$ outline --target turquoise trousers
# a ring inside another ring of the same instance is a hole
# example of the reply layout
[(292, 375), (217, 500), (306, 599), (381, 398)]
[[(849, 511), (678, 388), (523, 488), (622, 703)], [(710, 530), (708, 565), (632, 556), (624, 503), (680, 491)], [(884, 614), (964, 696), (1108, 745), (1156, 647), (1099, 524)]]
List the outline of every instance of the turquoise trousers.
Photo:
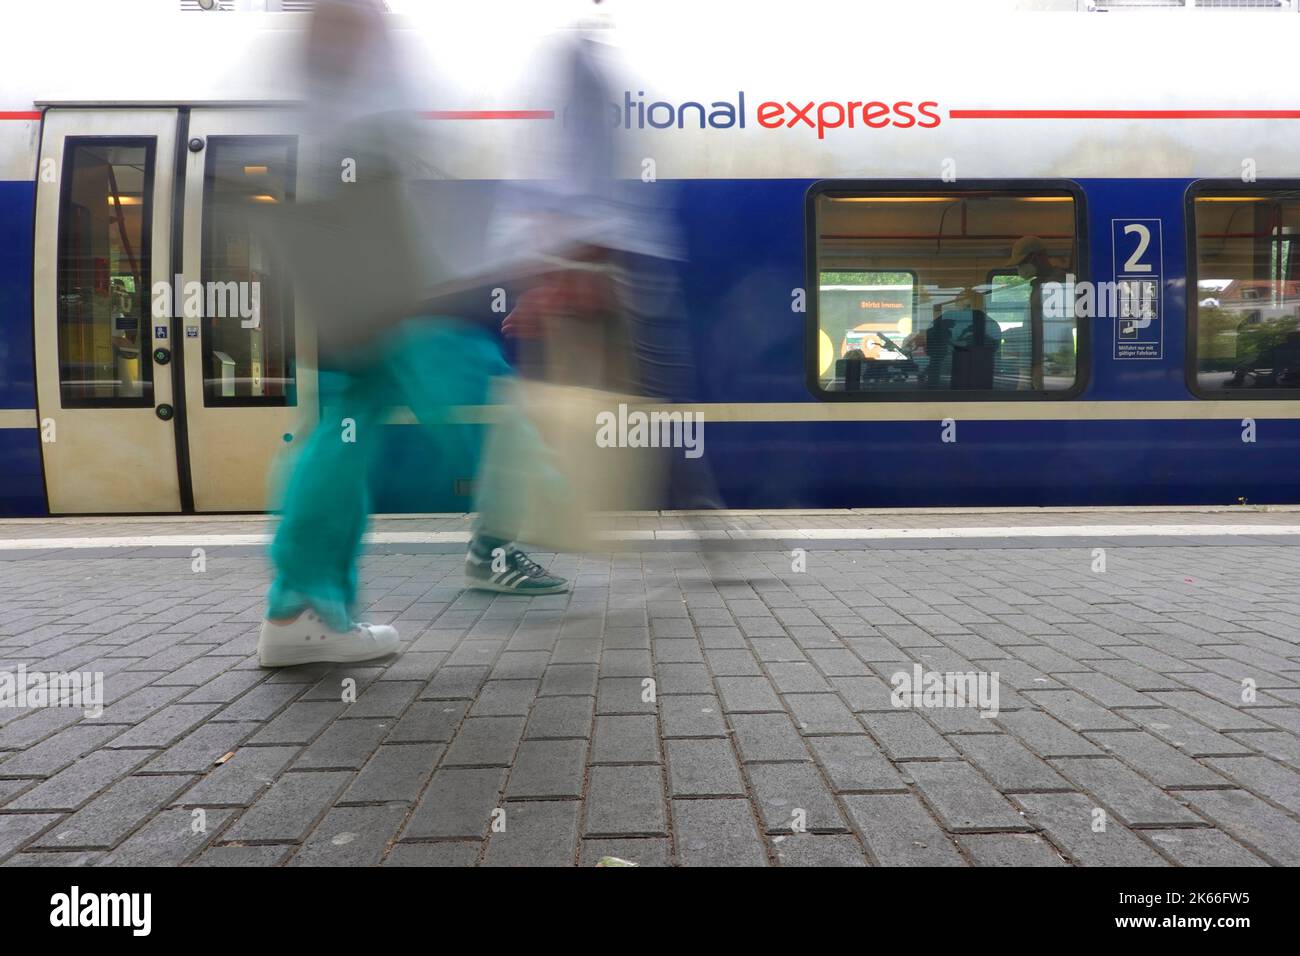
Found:
[[(444, 425), (453, 406), (485, 405), (509, 385), (511, 371), (494, 337), (477, 327), (453, 318), (411, 319), (368, 348), (349, 369), (342, 394), (323, 409), (318, 423), (294, 456), (284, 461), (289, 476), (281, 484), (281, 519), (270, 548), (274, 579), (268, 594), (268, 618), (286, 618), (310, 607), (335, 629), (350, 628), (357, 590), (357, 563), (369, 514), (368, 475), (384, 424), (393, 408), (407, 406), (423, 425)], [(514, 539), (519, 522), (512, 485), (524, 468), (550, 468), (544, 445), (523, 416), (509, 414), (508, 407), (499, 409), (509, 431), (509, 465), (499, 461), (481, 470), (475, 483), (479, 532), (506, 539)], [(481, 429), (460, 425), (431, 429), (440, 450), (460, 460), (478, 460)]]

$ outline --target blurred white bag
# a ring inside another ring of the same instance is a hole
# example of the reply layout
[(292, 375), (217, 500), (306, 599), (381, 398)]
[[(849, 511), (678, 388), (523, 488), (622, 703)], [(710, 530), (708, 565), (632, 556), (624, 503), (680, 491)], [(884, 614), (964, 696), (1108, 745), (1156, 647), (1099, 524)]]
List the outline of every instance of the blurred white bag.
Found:
[(601, 437), (615, 436), (615, 443), (600, 445), (601, 422), (619, 421), (620, 407), (629, 412), (646, 403), (639, 397), (595, 389), (516, 380), (508, 387), (515, 401), (494, 406), (495, 418), (483, 455), (479, 478), (488, 497), (479, 503), (487, 514), (508, 515), (503, 520), (515, 528), (489, 530), (545, 550), (584, 552), (607, 550), (610, 542), (604, 536), (604, 516), (611, 512), (652, 510), (660, 507), (667, 473), (667, 457), (673, 449), (619, 445), (617, 428)]

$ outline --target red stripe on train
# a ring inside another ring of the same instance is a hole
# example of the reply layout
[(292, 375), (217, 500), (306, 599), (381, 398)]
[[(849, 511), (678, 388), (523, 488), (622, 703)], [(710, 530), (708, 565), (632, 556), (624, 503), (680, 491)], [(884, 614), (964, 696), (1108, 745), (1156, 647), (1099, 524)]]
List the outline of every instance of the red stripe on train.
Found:
[(420, 112), (421, 117), (427, 119), (466, 120), (548, 120), (554, 118), (554, 111), (550, 110), (432, 110)]
[(950, 119), (1300, 119), (1300, 110), (1227, 110), (1205, 109), (1183, 110), (1126, 110), (1080, 109), (1047, 110), (1033, 109), (953, 109), (948, 111)]

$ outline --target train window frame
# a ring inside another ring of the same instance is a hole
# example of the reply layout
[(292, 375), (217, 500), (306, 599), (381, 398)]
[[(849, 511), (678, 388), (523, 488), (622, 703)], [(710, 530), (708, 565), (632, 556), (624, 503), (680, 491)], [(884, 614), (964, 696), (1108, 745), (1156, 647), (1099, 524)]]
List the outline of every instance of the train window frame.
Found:
[(1184, 341), (1184, 384), (1194, 398), (1204, 401), (1285, 401), (1300, 398), (1300, 388), (1242, 389), (1212, 391), (1200, 388), (1198, 363), (1199, 343), (1197, 336), (1199, 325), (1199, 304), (1196, 292), (1199, 280), (1199, 263), (1195, 209), (1196, 198), (1206, 195), (1240, 193), (1300, 192), (1300, 179), (1266, 179), (1243, 183), (1240, 179), (1201, 179), (1190, 182), (1184, 194), (1185, 258), (1186, 283)]
[[(74, 170), (73, 153), (80, 146), (144, 147), (145, 176), (141, 208), (140, 258), (141, 275), (145, 277), (145, 292), (139, 297), (142, 311), (139, 328), (149, 334), (142, 340), (149, 348), (141, 348), (141, 378), (144, 386), (140, 396), (105, 398), (68, 396), (63, 379), (63, 354), (55, 342), (59, 377), (59, 403), (61, 409), (114, 409), (153, 408), (156, 403), (156, 384), (152, 354), (154, 265), (153, 258), (153, 220), (157, 165), (157, 137), (144, 135), (68, 135), (64, 137), (60, 169), (70, 173)], [(55, 317), (56, 337), (61, 334), (61, 318), (58, 300), (63, 253), (68, 237), (70, 202), (75, 175), (63, 175), (59, 188), (55, 266)]]
[[(213, 218), (208, 215), (211, 197), (216, 184), (216, 159), (219, 147), (253, 143), (274, 146), (287, 145), (289, 167), (285, 185), (285, 202), (297, 202), (299, 144), (297, 136), (278, 134), (215, 134), (207, 137), (205, 146), (201, 206), (201, 224), (199, 244), (199, 278), (205, 290), (209, 288), (208, 260), (206, 254), (212, 238)], [(298, 406), (298, 343), (296, 331), (297, 316), (293, 281), (286, 281), (283, 292), (289, 318), (285, 331), (293, 372), (292, 383), (281, 396), (223, 396), (213, 394), (208, 382), (205, 361), (212, 347), (211, 335), (212, 321), (205, 313), (200, 325), (201, 361), (200, 365), (201, 387), (204, 408), (292, 408)]]
[(839, 392), (829, 391), (821, 387), (818, 365), (818, 333), (820, 329), (818, 282), (821, 271), (817, 259), (816, 203), (825, 194), (868, 197), (930, 193), (961, 194), (979, 192), (1038, 195), (1047, 192), (1067, 192), (1074, 202), (1076, 261), (1075, 283), (1091, 279), (1090, 244), (1086, 195), (1080, 183), (1067, 179), (975, 179), (955, 182), (927, 179), (839, 179), (815, 181), (806, 190), (804, 226), (805, 237), (804, 274), (805, 287), (804, 359), (805, 385), (812, 397), (823, 402), (914, 402), (975, 403), (1017, 401), (1071, 401), (1083, 394), (1091, 383), (1093, 359), (1092, 322), (1076, 320), (1076, 377), (1069, 389), (1045, 390), (908, 389), (904, 390)]

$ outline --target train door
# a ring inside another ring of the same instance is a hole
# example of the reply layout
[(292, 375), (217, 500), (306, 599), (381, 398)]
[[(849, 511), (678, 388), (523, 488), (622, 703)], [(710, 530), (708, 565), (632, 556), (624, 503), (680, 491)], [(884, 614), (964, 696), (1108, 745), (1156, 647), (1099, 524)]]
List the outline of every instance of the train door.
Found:
[(268, 504), (268, 479), (275, 457), (309, 428), (317, 405), (313, 339), (294, 306), (293, 289), (245, 213), (302, 198), (298, 172), (303, 145), (284, 113), (255, 109), (49, 109), (44, 117), (36, 208), (34, 311), (38, 400), (47, 491), (51, 513), (148, 513), (264, 510)]
[(176, 109), (80, 111), (51, 109), (45, 114), (37, 182), (34, 271), (34, 304), (37, 395), (48, 502), (51, 513), (172, 512), (181, 510), (172, 378), (168, 366), (171, 331), (166, 322), (153, 323), (150, 296), (153, 282), (166, 276), (171, 258)]
[(189, 116), (184, 192), (184, 232), (181, 287), (203, 297), (202, 308), (182, 301), (177, 357), (183, 364), (186, 445), (195, 511), (260, 511), (267, 506), (268, 476), (276, 456), (306, 432), (317, 402), (313, 339), (294, 304), (293, 289), (284, 271), (250, 225), (249, 212), (302, 199), (303, 187), (298, 172), (304, 144), (293, 132), (289, 118), (274, 111), (194, 109)]

